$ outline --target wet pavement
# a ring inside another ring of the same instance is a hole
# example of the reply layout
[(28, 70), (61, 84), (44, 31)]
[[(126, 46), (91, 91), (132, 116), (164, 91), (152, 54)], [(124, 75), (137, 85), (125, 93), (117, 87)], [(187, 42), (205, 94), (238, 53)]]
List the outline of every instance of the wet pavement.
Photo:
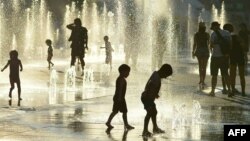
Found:
[[(247, 84), (246, 89), (247, 96), (243, 97), (239, 94), (232, 98), (229, 98), (221, 93), (221, 83), (219, 78), (215, 97), (208, 96), (210, 89), (210, 82), (211, 78), (208, 74), (206, 80), (207, 85), (204, 90), (200, 90), (198, 86), (198, 70), (197, 61), (189, 58), (182, 58), (182, 61), (171, 58), (174, 70), (173, 76), (163, 81), (159, 99), (155, 100), (158, 110), (158, 124), (167, 133), (156, 135), (150, 138), (142, 138), (141, 134), (143, 126), (144, 117), (146, 113), (140, 100), (140, 96), (145, 84), (151, 73), (150, 68), (145, 67), (143, 60), (139, 60), (139, 64), (136, 71), (132, 70), (127, 80), (128, 84), (126, 97), (128, 108), (128, 120), (131, 125), (135, 126), (135, 130), (124, 131), (122, 116), (120, 113), (113, 119), (112, 124), (115, 128), (107, 134), (105, 123), (112, 109), (112, 99), (115, 89), (115, 81), (118, 74), (116, 70), (122, 60), (115, 60), (113, 69), (110, 73), (107, 66), (101, 61), (87, 63), (85, 77), (81, 77), (78, 71), (75, 80), (75, 85), (68, 84), (65, 75), (67, 71), (68, 62), (60, 60), (62, 58), (55, 58), (55, 75), (45, 67), (46, 61), (40, 64), (28, 63), (24, 65), (24, 70), (21, 74), (22, 88), (22, 101), (17, 101), (16, 88), (13, 92), (13, 100), (10, 101), (7, 96), (9, 88), (8, 79), (8, 71), (1, 73), (0, 87), (1, 91), (0, 100), (0, 140), (37, 140), (44, 141), (65, 140), (69, 141), (73, 140), (94, 141), (116, 141), (120, 140), (125, 141), (159, 141), (163, 140), (176, 141), (222, 141), (224, 135), (223, 130), (223, 126), (227, 124), (250, 124), (250, 89), (248, 84), (250, 81), (250, 76), (246, 76), (246, 80)], [(239, 79), (237, 76), (236, 88), (240, 90)], [(148, 129), (152, 130), (151, 121)], [(86, 62), (89, 62), (87, 57)]]

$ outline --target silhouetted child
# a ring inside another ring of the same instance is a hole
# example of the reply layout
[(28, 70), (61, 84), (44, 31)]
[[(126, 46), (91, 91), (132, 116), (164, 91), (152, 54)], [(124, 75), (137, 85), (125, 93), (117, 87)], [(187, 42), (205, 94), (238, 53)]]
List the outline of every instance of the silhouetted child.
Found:
[(50, 65), (52, 65), (53, 68), (54, 65), (51, 60), (52, 60), (53, 54), (52, 41), (49, 39), (48, 38), (45, 42), (48, 47), (48, 54), (47, 58), (48, 64), (48, 69), (50, 69)]
[(148, 131), (148, 125), (150, 118), (152, 119), (153, 127), (153, 133), (164, 133), (166, 132), (158, 127), (156, 118), (157, 114), (157, 110), (154, 101), (156, 98), (160, 98), (158, 94), (161, 87), (161, 79), (169, 76), (172, 75), (172, 69), (171, 65), (167, 64), (165, 64), (161, 66), (160, 70), (156, 71), (153, 72), (147, 83), (144, 91), (141, 96), (141, 100), (147, 113), (144, 120), (144, 128), (142, 134), (142, 135), (146, 137), (149, 137), (153, 134)]
[(106, 64), (110, 64), (110, 71), (112, 68), (112, 53), (114, 50), (112, 47), (110, 42), (109, 41), (109, 37), (108, 36), (104, 36), (105, 46), (106, 47), (102, 47), (100, 48), (105, 48), (106, 50), (106, 57), (105, 62)]
[(21, 60), (18, 59), (18, 52), (16, 50), (12, 50), (12, 52), (11, 50), (9, 54), (10, 56), (10, 60), (8, 60), (7, 64), (5, 66), (1, 71), (3, 72), (9, 65), (10, 67), (9, 66), (10, 70), (10, 76), (9, 74), (11, 88), (10, 89), (9, 94), (9, 98), (12, 98), (12, 92), (14, 88), (14, 83), (18, 84), (17, 85), (18, 91), (18, 100), (22, 100), (21, 95), (21, 85), (19, 75), (19, 68), (20, 66), (20, 70), (21, 72), (23, 68), (22, 65)]
[(127, 130), (133, 129), (135, 128), (128, 124), (127, 117), (127, 109), (125, 97), (127, 84), (126, 79), (129, 75), (130, 71), (130, 67), (128, 65), (124, 64), (122, 64), (118, 69), (120, 74), (116, 81), (116, 87), (115, 94), (113, 98), (113, 108), (112, 112), (109, 117), (107, 122), (106, 123), (107, 127), (109, 128), (113, 128), (112, 124), (111, 126), (111, 121), (116, 114), (120, 111), (122, 114), (123, 112), (124, 129)]

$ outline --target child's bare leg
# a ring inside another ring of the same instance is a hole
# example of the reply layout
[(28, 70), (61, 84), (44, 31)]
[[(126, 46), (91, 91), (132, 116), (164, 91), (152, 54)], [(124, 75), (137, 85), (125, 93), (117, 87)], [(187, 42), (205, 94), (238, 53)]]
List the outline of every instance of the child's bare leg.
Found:
[(21, 81), (17, 82), (18, 94), (18, 100), (22, 100), (21, 95), (21, 86), (20, 82)]
[(109, 117), (107, 123), (106, 121), (106, 125), (109, 127), (107, 128), (113, 128), (113, 125), (112, 127), (111, 122), (113, 118), (118, 112), (112, 112)]
[(112, 59), (110, 62), (110, 72), (112, 69)]
[(49, 62), (52, 66), (53, 68), (54, 64), (50, 59), (50, 62)]
[(151, 113), (152, 111), (152, 118), (151, 118), (153, 125), (153, 129), (157, 129), (158, 127), (156, 118), (157, 114), (157, 111), (155, 107), (154, 109), (152, 109)]
[(151, 136), (151, 134), (148, 130), (148, 127), (149, 121), (151, 117), (151, 116), (148, 110), (147, 109), (147, 113), (144, 120), (144, 127), (142, 135), (145, 136)]
[(84, 74), (84, 70), (85, 62), (82, 55), (81, 57), (80, 55), (80, 60), (82, 68), (82, 77)]
[(124, 129), (131, 130), (129, 129), (134, 129), (134, 127), (128, 124), (127, 117), (127, 113), (123, 113)]
[(159, 128), (157, 124), (157, 117), (156, 119), (157, 115), (157, 111), (156, 108), (153, 108), (152, 114), (152, 118), (150, 119), (152, 119), (153, 127), (153, 133), (165, 133), (165, 131)]
[(48, 59), (48, 69), (50, 69), (50, 61)]
[(12, 92), (15, 87), (14, 84), (14, 82), (10, 82), (11, 86), (9, 93), (9, 98), (12, 98)]

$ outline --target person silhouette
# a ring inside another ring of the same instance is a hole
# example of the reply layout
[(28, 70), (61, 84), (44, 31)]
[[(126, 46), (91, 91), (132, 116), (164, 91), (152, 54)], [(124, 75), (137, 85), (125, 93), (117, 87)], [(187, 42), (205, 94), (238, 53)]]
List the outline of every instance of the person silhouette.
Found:
[(166, 78), (171, 75), (172, 75), (173, 71), (172, 70), (172, 66), (168, 64), (163, 64), (159, 70), (158, 71), (154, 71), (149, 79), (141, 96), (141, 100), (147, 113), (144, 120), (144, 128), (142, 134), (143, 137), (149, 137), (153, 134), (148, 131), (148, 126), (150, 118), (152, 119), (153, 127), (153, 133), (165, 133), (165, 131), (159, 128), (157, 124), (157, 111), (156, 106), (154, 102), (156, 98), (159, 98), (159, 94), (158, 94), (161, 87), (161, 80), (162, 78)]
[(48, 64), (48, 68), (50, 71), (51, 66), (50, 68), (50, 64), (53, 68), (54, 65), (51, 60), (52, 60), (53, 54), (52, 41), (49, 39), (48, 38), (45, 42), (48, 47), (48, 54), (47, 58)]
[(80, 19), (78, 18), (77, 17), (74, 21), (74, 23), (67, 25), (67, 28), (71, 30), (72, 30), (71, 34), (68, 40), (72, 42), (71, 47), (71, 66), (74, 66), (76, 61), (76, 57), (79, 57), (81, 63), (82, 69), (82, 76), (84, 73), (84, 68), (85, 64), (84, 60), (85, 54), (85, 49), (88, 49), (88, 31), (84, 26), (83, 28), (82, 23)]
[(104, 36), (105, 46), (106, 47), (102, 47), (100, 48), (105, 48), (106, 52), (106, 56), (105, 63), (110, 65), (110, 70), (112, 70), (112, 53), (114, 50), (112, 47), (110, 42), (109, 41), (109, 37), (108, 36)]
[(211, 27), (210, 28), (213, 32), (211, 33), (210, 40), (210, 47), (212, 51), (211, 61), (210, 66), (210, 72), (212, 76), (211, 83), (212, 87), (211, 91), (209, 95), (211, 96), (215, 96), (215, 90), (217, 83), (218, 70), (220, 69), (221, 73), (222, 76), (228, 89), (228, 97), (232, 97), (233, 95), (232, 90), (231, 92), (230, 80), (228, 72), (229, 62), (229, 53), (225, 54), (223, 54), (222, 49), (222, 45), (221, 45), (217, 42), (221, 40), (220, 37), (224, 39), (228, 45), (227, 47), (229, 51), (231, 49), (231, 45), (232, 41), (231, 36), (229, 32), (221, 29), (219, 23), (215, 21), (211, 23)]
[(125, 98), (127, 83), (125, 78), (127, 78), (129, 76), (130, 68), (128, 65), (124, 64), (122, 64), (118, 69), (120, 74), (116, 81), (116, 87), (115, 94), (113, 98), (114, 103), (113, 104), (113, 109), (106, 123), (106, 126), (111, 129), (114, 127), (111, 124), (111, 122), (114, 117), (119, 111), (123, 113), (124, 128), (126, 130), (134, 129), (134, 127), (128, 124), (127, 117), (127, 107)]
[(240, 79), (241, 88), (242, 92), (242, 96), (246, 96), (245, 91), (245, 87), (246, 83), (245, 78), (245, 60), (246, 62), (244, 55), (245, 47), (243, 43), (242, 44), (242, 39), (237, 35), (232, 32), (234, 32), (234, 28), (232, 24), (225, 24), (223, 27), (224, 30), (226, 30), (231, 33), (232, 39), (232, 48), (230, 54), (230, 81), (233, 94), (235, 93), (239, 93), (237, 89), (235, 88), (236, 76), (236, 72), (237, 68), (238, 68)]
[(199, 78), (200, 76), (199, 84), (202, 89), (205, 87), (205, 82), (206, 72), (207, 64), (209, 57), (209, 42), (210, 38), (209, 33), (206, 32), (206, 28), (205, 23), (201, 22), (199, 24), (198, 32), (195, 33), (194, 38), (193, 49), (192, 53), (193, 57), (196, 56), (198, 61), (199, 67)]
[(22, 100), (21, 95), (21, 84), (19, 74), (19, 68), (20, 66), (20, 71), (24, 70), (22, 65), (21, 60), (18, 59), (18, 52), (16, 50), (12, 50), (12, 52), (11, 50), (9, 54), (10, 56), (10, 61), (9, 59), (6, 65), (5, 65), (3, 69), (1, 69), (2, 73), (8, 66), (10, 66), (9, 69), (10, 67), (10, 72), (9, 76), (10, 82), (11, 87), (9, 93), (9, 97), (11, 100), (12, 96), (12, 92), (15, 87), (14, 88), (14, 83), (18, 84), (17, 85), (18, 91), (18, 100)]
[(250, 41), (249, 38), (250, 34), (250, 30), (248, 29), (246, 24), (245, 23), (241, 23), (240, 25), (240, 29), (238, 34), (242, 41), (244, 48), (245, 65), (245, 75), (248, 75), (248, 66), (247, 68), (248, 61), (248, 57)]

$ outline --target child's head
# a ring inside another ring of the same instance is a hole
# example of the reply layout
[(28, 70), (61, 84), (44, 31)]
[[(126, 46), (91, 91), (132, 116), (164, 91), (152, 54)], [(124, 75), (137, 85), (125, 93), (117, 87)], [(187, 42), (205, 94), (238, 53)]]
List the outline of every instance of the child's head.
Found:
[(129, 76), (130, 68), (128, 65), (124, 64), (122, 64), (118, 69), (119, 72), (121, 76), (125, 77), (125, 78)]
[(52, 42), (50, 39), (48, 39), (44, 42), (49, 46), (51, 46)]
[(172, 67), (171, 65), (167, 64), (163, 64), (159, 71), (158, 71), (161, 78), (165, 78), (171, 75), (172, 75), (173, 72)]
[(104, 41), (108, 41), (109, 39), (110, 38), (106, 35), (105, 37), (104, 35)]
[(9, 56), (10, 54), (10, 59), (17, 59), (18, 57), (18, 52), (16, 50), (12, 50), (11, 52), (10, 50)]
[(80, 18), (76, 18), (74, 21), (74, 24), (77, 26), (82, 26), (82, 22), (81, 22)]

